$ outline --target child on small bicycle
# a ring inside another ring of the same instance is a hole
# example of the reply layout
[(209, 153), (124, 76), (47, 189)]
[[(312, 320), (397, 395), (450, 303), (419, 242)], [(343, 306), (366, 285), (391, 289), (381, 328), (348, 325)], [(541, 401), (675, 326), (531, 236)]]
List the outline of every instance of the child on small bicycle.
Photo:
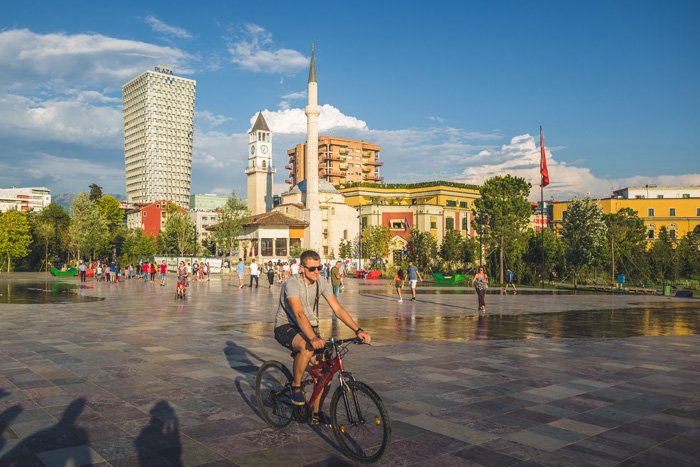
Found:
[(188, 284), (187, 279), (189, 274), (186, 266), (183, 260), (179, 264), (177, 272), (177, 294), (178, 298), (185, 298), (186, 294), (186, 288)]

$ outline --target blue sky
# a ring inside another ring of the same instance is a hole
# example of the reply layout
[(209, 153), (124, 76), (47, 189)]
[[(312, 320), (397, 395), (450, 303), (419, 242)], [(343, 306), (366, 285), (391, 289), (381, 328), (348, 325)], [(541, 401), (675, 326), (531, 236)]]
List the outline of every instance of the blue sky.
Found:
[(95, 181), (109, 192), (124, 193), (120, 86), (138, 73), (161, 63), (173, 66), (176, 74), (197, 80), (193, 192), (245, 193), (246, 132), (256, 111), (262, 109), (273, 130), (273, 157), (278, 168), (277, 191), (284, 189), (286, 149), (305, 140), (303, 111), (311, 41), (316, 43), (322, 133), (362, 139), (381, 144), (386, 182), (444, 179), (477, 183), (492, 175), (512, 173), (538, 184), (538, 127), (543, 125), (552, 181), (546, 197), (562, 198), (584, 194), (607, 196), (612, 188), (644, 183), (700, 185), (700, 72), (700, 3), (691, 1), (547, 2), (303, 2), (171, 2), (38, 2), (32, 0), (2, 5), (0, 29), (0, 185), (46, 185), (55, 193), (81, 191)]

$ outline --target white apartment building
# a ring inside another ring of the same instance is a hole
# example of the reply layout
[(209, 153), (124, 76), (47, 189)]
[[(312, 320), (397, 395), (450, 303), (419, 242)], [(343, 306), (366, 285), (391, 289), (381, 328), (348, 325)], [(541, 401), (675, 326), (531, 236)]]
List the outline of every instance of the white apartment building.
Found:
[(143, 205), (162, 199), (172, 200), (184, 208), (189, 207), (192, 167), (192, 157), (194, 122), (194, 109), (196, 81), (172, 75), (170, 67), (156, 66), (153, 72), (149, 69), (122, 86), (123, 102), (124, 134), (127, 204)]
[(39, 211), (51, 203), (51, 197), (50, 190), (45, 187), (14, 187), (10, 188), (0, 189), (0, 212), (4, 212), (10, 210), (17, 210), (22, 212)]
[(202, 241), (209, 238), (211, 233), (207, 230), (207, 227), (214, 225), (218, 223), (218, 211), (213, 210), (209, 211), (195, 210), (190, 210), (189, 215), (195, 224), (197, 233), (198, 241)]
[(700, 186), (657, 186), (655, 183), (641, 186), (632, 186), (613, 191), (613, 198), (634, 199), (646, 199), (681, 198), (700, 198)]

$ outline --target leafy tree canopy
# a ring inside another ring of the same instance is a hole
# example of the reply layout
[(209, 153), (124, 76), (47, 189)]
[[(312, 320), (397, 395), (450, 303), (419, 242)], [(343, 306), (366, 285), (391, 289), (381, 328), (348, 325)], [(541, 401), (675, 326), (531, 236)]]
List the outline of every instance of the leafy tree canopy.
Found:
[(32, 236), (30, 232), (30, 225), (26, 215), (16, 210), (11, 210), (0, 214), (0, 255), (7, 258), (7, 272), (11, 270), (12, 259), (26, 257), (30, 252), (30, 247), (32, 240)]

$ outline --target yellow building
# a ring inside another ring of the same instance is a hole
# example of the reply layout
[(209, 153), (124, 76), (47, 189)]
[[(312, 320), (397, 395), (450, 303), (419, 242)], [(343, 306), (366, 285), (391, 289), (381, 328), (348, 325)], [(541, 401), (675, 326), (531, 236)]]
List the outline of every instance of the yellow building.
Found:
[(411, 184), (383, 184), (379, 185), (361, 184), (340, 189), (347, 204), (357, 209), (360, 214), (359, 221), (362, 227), (386, 225), (394, 235), (392, 242), (394, 253), (404, 249), (411, 229), (415, 228), (422, 232), (430, 232), (440, 244), (447, 231), (457, 229), (465, 236), (471, 237), (474, 233), (471, 224), (473, 202), (480, 197), (478, 186), (449, 182), (437, 181)]
[[(671, 238), (681, 238), (694, 229), (700, 222), (700, 197), (670, 197), (666, 195), (658, 195), (652, 199), (641, 196), (631, 198), (621, 197), (614, 197), (595, 200), (600, 206), (604, 214), (616, 213), (622, 209), (627, 208), (634, 210), (643, 221), (647, 230), (647, 238), (651, 241), (658, 237), (658, 233), (661, 227), (665, 227)], [(560, 227), (568, 209), (569, 201), (554, 201), (553, 206), (553, 223), (556, 229)], [(688, 192), (694, 191), (690, 186)], [(623, 189), (614, 193), (622, 193)]]
[[(379, 159), (381, 147), (369, 142), (321, 135), (318, 139), (318, 152), (319, 162), (318, 167), (320, 180), (325, 180), (335, 186), (344, 186), (354, 182), (361, 182), (378, 183), (384, 179), (380, 175), (380, 167), (384, 164)], [(289, 172), (289, 178), (284, 180), (293, 187), (305, 179), (305, 169), (304, 164), (305, 144), (298, 144), (295, 148), (288, 150), (289, 162), (285, 167)]]

